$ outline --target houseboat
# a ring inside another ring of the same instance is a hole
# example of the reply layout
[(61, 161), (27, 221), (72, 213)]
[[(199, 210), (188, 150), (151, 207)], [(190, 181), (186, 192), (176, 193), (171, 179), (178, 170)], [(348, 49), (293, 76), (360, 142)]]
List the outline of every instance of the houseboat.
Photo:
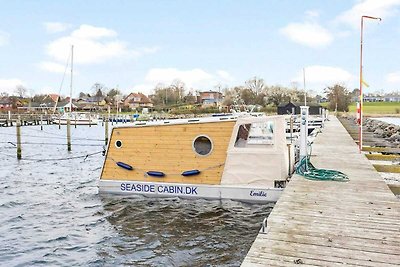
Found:
[(169, 120), (149, 122), (137, 122), (133, 124), (114, 127), (111, 134), (100, 178), (99, 189), (100, 193), (108, 193), (130, 195), (142, 195), (152, 197), (171, 197), (217, 199), (229, 199), (248, 202), (273, 202), (277, 201), (293, 169), (294, 161), (294, 149), (286, 140), (286, 124), (284, 116), (253, 116), (245, 115)]

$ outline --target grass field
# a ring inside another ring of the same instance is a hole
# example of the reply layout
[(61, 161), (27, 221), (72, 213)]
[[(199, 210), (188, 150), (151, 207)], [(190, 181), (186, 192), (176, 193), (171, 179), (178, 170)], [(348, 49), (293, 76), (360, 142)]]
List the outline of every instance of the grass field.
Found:
[[(364, 114), (400, 114), (400, 102), (364, 102), (364, 105), (363, 110)], [(356, 112), (356, 103), (352, 103), (349, 107), (349, 112)]]

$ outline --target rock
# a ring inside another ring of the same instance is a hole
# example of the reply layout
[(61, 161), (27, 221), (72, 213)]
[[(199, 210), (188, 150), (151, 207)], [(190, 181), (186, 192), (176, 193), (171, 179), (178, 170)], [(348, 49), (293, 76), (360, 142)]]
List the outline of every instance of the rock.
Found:
[(394, 142), (400, 142), (400, 132), (399, 134), (398, 132), (390, 136), (387, 140)]
[(378, 128), (374, 131), (374, 135), (383, 136), (384, 132), (385, 131), (380, 128)]

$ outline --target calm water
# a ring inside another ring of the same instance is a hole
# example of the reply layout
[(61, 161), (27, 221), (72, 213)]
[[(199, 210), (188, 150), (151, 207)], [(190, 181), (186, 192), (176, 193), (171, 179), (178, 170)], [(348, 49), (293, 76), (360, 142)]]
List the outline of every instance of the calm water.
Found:
[(398, 125), (400, 126), (400, 118), (390, 117), (382, 117), (380, 118), (373, 118), (373, 119), (382, 121), (388, 123)]
[[(126, 265), (159, 266), (239, 266), (255, 238), (260, 227), (262, 219), (271, 211), (272, 205), (253, 205), (230, 201), (183, 200), (178, 198), (166, 199), (153, 199), (141, 197), (131, 199), (113, 196), (99, 195), (97, 185), (104, 157), (100, 153), (87, 158), (79, 158), (71, 160), (60, 160), (63, 158), (84, 155), (101, 151), (103, 142), (85, 139), (102, 139), (104, 129), (99, 126), (94, 127), (82, 126), (72, 130), (72, 152), (68, 154), (65, 144), (65, 126), (60, 131), (57, 126), (45, 126), (43, 133), (37, 126), (22, 127), (23, 158), (31, 160), (16, 161), (16, 148), (8, 142), (15, 143), (15, 128), (0, 128), (0, 265), (5, 266), (107, 266)], [(40, 159), (60, 159), (55, 161), (37, 161)]]

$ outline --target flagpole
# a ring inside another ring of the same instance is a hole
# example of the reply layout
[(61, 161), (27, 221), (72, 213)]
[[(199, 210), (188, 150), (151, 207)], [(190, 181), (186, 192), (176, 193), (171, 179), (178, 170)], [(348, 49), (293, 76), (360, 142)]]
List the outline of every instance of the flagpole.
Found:
[(360, 47), (360, 79), (359, 83), (360, 93), (359, 104), (360, 102), (359, 115), (360, 118), (359, 123), (359, 153), (361, 153), (362, 149), (362, 133), (363, 135), (362, 126), (363, 122), (362, 115), (363, 101), (362, 82), (362, 73), (363, 53), (363, 20), (364, 16), (362, 16), (361, 19), (361, 28)]
[(370, 19), (381, 20), (381, 18), (368, 16), (362, 16), (361, 19), (361, 27), (360, 46), (360, 82), (359, 80), (360, 86), (360, 97), (359, 101), (360, 105), (359, 114), (360, 119), (359, 122), (359, 153), (363, 152), (362, 151), (363, 130), (362, 128), (363, 122), (363, 93), (362, 89), (363, 81), (362, 75), (363, 67), (363, 19), (366, 18)]

